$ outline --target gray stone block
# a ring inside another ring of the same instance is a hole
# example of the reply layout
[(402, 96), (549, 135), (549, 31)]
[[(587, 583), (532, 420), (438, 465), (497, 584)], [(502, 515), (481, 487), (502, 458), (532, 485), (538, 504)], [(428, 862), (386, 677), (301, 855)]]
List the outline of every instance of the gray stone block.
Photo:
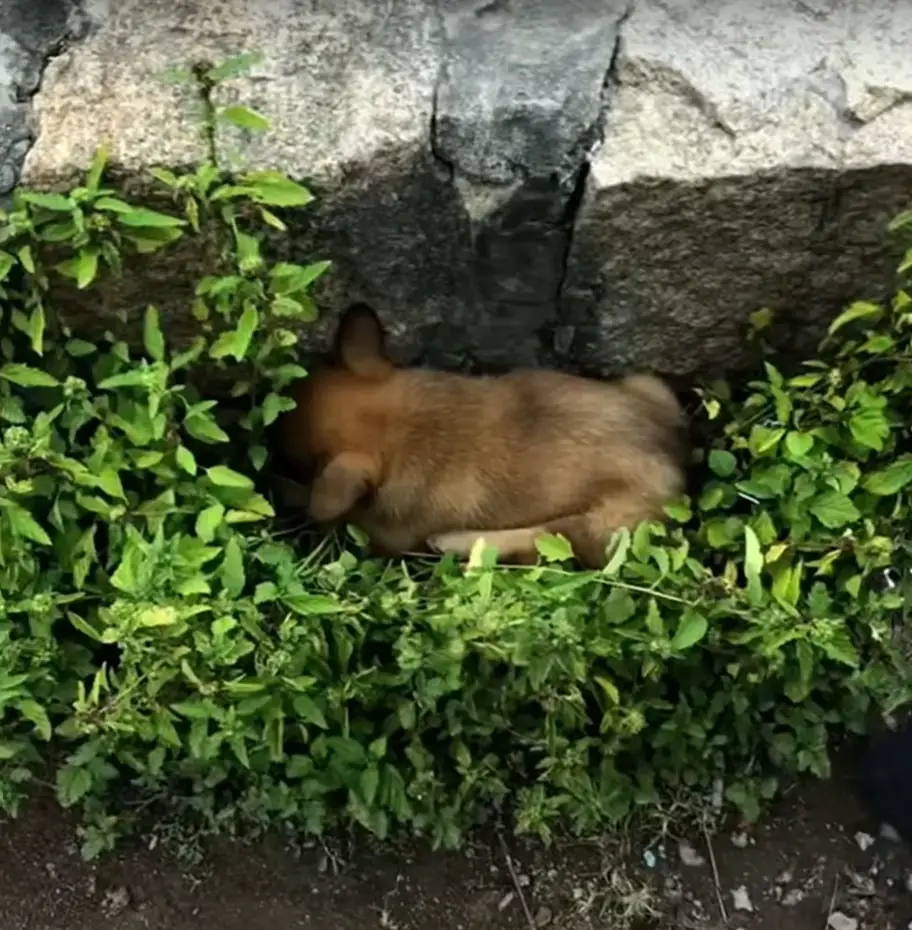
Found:
[(51, 56), (59, 51), (67, 40), (81, 35), (82, 20), (76, 0), (5, 0), (0, 6), (0, 198), (10, 193), (19, 181), (21, 168), (32, 138), (29, 123), (29, 101), (39, 88), (43, 68)]
[[(336, 315), (351, 300), (372, 302), (388, 324), (397, 357), (451, 367), (502, 368), (518, 364), (545, 364), (607, 372), (643, 367), (685, 375), (741, 365), (745, 320), (760, 306), (772, 306), (782, 321), (783, 345), (800, 352), (844, 302), (889, 289), (896, 256), (883, 230), (889, 217), (912, 200), (912, 8), (903, 0), (839, 3), (829, 0), (561, 0), (282, 0), (254, 5), (237, 0), (83, 0), (88, 29), (59, 45), (74, 21), (68, 1), (7, 0), (0, 24), (0, 175), (12, 184), (23, 156), (26, 182), (45, 187), (74, 183), (103, 139), (134, 190), (149, 165), (190, 165), (205, 156), (194, 93), (160, 79), (166, 69), (252, 51), (265, 56), (251, 74), (219, 89), (217, 102), (242, 101), (269, 116), (274, 129), (262, 139), (221, 127), (215, 141), (220, 160), (227, 165), (278, 168), (311, 185), (319, 199), (293, 219), (293, 237), (283, 246), (297, 261), (330, 257), (336, 265), (319, 290), (325, 318), (301, 334), (307, 352), (325, 346)], [(115, 298), (139, 314), (151, 292), (173, 326), (179, 327), (188, 289), (171, 264), (125, 283)], [(186, 278), (199, 272), (201, 258), (187, 255)]]

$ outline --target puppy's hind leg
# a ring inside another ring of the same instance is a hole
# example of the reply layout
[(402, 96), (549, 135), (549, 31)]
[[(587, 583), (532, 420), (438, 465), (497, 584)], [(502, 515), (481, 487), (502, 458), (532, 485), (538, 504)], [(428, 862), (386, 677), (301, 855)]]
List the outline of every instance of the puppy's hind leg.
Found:
[(647, 521), (660, 521), (664, 518), (662, 500), (650, 495), (642, 496), (629, 493), (607, 497), (591, 510), (581, 515), (554, 520), (547, 524), (546, 532), (563, 534), (571, 543), (576, 559), (583, 568), (595, 570), (603, 568), (608, 560), (608, 546), (614, 533), (623, 527), (633, 531), (640, 523)]
[(460, 558), (468, 558), (473, 547), (480, 538), (487, 544), (497, 548), (500, 560), (514, 564), (534, 564), (537, 558), (536, 540), (544, 534), (560, 534), (570, 542), (576, 559), (584, 569), (598, 569), (604, 567), (607, 560), (606, 549), (612, 534), (621, 527), (633, 528), (644, 520), (661, 519), (662, 508), (655, 500), (619, 495), (605, 499), (590, 511), (580, 514), (557, 518), (541, 525), (499, 530), (467, 530), (438, 534), (426, 540), (430, 549), (445, 554), (454, 554)]
[(541, 525), (500, 530), (469, 530), (444, 533), (430, 537), (427, 542), (430, 549), (445, 554), (453, 554), (462, 559), (468, 558), (479, 539), (498, 550), (499, 560), (505, 564), (530, 565), (535, 564), (538, 554), (536, 543), (541, 536), (548, 534), (559, 534), (567, 538), (577, 559), (584, 568), (599, 568), (605, 564), (605, 547), (610, 532), (606, 535), (603, 542), (597, 534), (600, 521), (590, 513), (557, 519)]
[(455, 531), (437, 534), (428, 538), (427, 545), (433, 551), (443, 554), (453, 554), (462, 559), (468, 559), (472, 550), (479, 540), (484, 540), (485, 544), (496, 548), (500, 562), (516, 564), (534, 564), (536, 557), (535, 538), (546, 530), (541, 527), (529, 527), (501, 530), (473, 530)]

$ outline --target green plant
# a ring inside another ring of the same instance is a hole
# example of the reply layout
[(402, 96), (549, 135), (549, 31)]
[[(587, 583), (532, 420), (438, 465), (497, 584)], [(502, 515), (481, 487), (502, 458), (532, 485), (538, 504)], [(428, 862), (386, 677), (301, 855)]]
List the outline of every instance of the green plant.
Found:
[[(103, 182), (105, 155), (101, 150), (83, 185), (66, 195), (20, 191), (0, 231), (1, 326), (0, 399), (0, 803), (12, 811), (47, 758), (53, 759), (60, 803), (82, 808), (85, 854), (106, 850), (141, 811), (169, 809), (201, 830), (285, 826), (317, 833), (352, 822), (383, 836), (406, 829), (450, 846), (474, 823), (496, 811), (512, 816), (519, 830), (547, 836), (559, 822), (592, 833), (672, 794), (706, 797), (720, 780), (730, 803), (751, 818), (790, 776), (828, 773), (830, 742), (845, 731), (862, 731), (870, 711), (908, 702), (908, 668), (892, 627), (906, 607), (902, 589), (890, 585), (907, 573), (906, 500), (912, 481), (909, 445), (910, 300), (901, 289), (890, 307), (856, 303), (834, 324), (820, 359), (787, 377), (769, 363), (743, 396), (722, 385), (701, 392), (708, 419), (720, 427), (708, 451), (709, 476), (698, 498), (669, 507), (670, 523), (619, 534), (610, 564), (601, 572), (569, 572), (566, 540), (541, 540), (542, 564), (522, 571), (499, 568), (484, 550), (464, 569), (452, 561), (388, 563), (363, 557), (356, 533), (341, 549), (330, 539), (309, 552), (273, 532), (271, 505), (256, 482), (268, 455), (263, 432), (288, 405), (282, 389), (302, 374), (290, 324), (314, 318), (309, 286), (329, 267), (270, 261), (264, 232), (284, 228), (279, 210), (308, 203), (308, 190), (272, 171), (229, 176), (213, 159), (188, 173), (154, 172), (170, 212), (133, 206)], [(122, 268), (190, 241), (213, 260), (186, 309), (200, 327), (196, 338), (178, 346), (151, 306), (134, 341), (129, 326), (90, 343), (56, 312), (60, 283), (81, 290), (106, 287)], [(244, 415), (226, 418), (226, 403), (201, 393), (202, 372), (220, 369)], [(263, 127), (252, 111), (214, 109), (204, 81), (209, 131), (230, 117), (247, 129)], [(209, 82), (232, 71), (203, 70)]]

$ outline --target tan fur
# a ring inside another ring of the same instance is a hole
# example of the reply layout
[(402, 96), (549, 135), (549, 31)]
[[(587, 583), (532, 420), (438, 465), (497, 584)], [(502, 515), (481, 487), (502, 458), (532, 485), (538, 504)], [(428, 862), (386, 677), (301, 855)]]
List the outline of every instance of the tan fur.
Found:
[(467, 556), (479, 536), (498, 548), (502, 561), (532, 562), (536, 559), (535, 539), (544, 532), (566, 535), (582, 565), (593, 567), (604, 565), (606, 545), (615, 529), (648, 519), (663, 520), (663, 506), (684, 490), (685, 416), (669, 387), (651, 375), (636, 375), (614, 382), (601, 382), (543, 370), (522, 370), (495, 377), (469, 376), (418, 369), (396, 369), (386, 358), (382, 328), (372, 310), (358, 305), (344, 315), (337, 338), (337, 361), (295, 384), (292, 394), (299, 405), (279, 422), (281, 451), (306, 480), (313, 476), (309, 507), (310, 517), (323, 524), (343, 519), (362, 528), (379, 550), (388, 554), (433, 550)]

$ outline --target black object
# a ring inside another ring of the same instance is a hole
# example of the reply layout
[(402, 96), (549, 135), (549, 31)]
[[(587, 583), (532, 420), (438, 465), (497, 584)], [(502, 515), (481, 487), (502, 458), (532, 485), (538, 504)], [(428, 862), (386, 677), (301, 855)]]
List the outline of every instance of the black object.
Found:
[(861, 799), (879, 820), (892, 826), (907, 845), (912, 848), (912, 720), (907, 720), (898, 729), (885, 731), (872, 738), (861, 760), (858, 775), (858, 788)]

